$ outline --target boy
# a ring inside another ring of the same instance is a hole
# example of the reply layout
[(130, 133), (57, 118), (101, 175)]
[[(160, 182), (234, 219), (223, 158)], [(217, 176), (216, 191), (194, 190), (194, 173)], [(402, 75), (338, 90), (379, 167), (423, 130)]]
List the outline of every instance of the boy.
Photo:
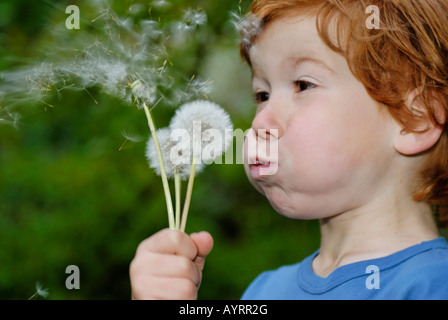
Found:
[[(272, 158), (258, 159), (245, 166), (249, 179), (278, 212), (293, 219), (319, 219), (321, 223), (321, 249), (300, 263), (264, 273), (255, 280), (243, 295), (243, 299), (448, 299), (448, 244), (438, 233), (433, 214), (434, 210), (440, 223), (447, 220), (446, 206), (448, 199), (448, 134), (446, 124), (448, 101), (448, 65), (444, 62), (448, 51), (448, 0), (417, 1), (413, 0), (382, 1), (336, 0), (254, 0), (243, 34), (240, 51), (253, 70), (253, 86), (258, 108), (252, 127), (255, 133), (246, 138), (269, 143), (274, 140), (278, 147), (278, 160), (274, 164)], [(197, 295), (205, 259), (214, 244), (211, 235), (205, 232), (189, 236), (175, 231), (165, 230), (142, 242), (130, 267), (133, 299), (195, 299)], [(375, 5), (379, 12), (380, 29), (368, 28), (366, 8)], [(275, 165), (276, 175), (264, 175), (263, 170)]]

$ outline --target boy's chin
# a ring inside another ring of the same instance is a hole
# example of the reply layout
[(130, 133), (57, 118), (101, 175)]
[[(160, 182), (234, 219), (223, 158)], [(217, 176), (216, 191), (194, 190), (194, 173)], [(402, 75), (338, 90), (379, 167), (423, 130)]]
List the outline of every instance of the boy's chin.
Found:
[(277, 213), (287, 218), (295, 220), (317, 220), (322, 218), (323, 211), (321, 207), (316, 206), (316, 202), (309, 199), (299, 194), (290, 194), (286, 191), (281, 188), (271, 188), (264, 193), (266, 197), (273, 208)]
[(271, 205), (277, 213), (286, 218), (294, 220), (316, 220), (320, 219), (316, 217), (312, 214), (306, 211), (286, 209), (281, 207), (282, 206), (277, 206), (271, 203)]
[(248, 178), (253, 187), (260, 193), (264, 196), (266, 196), (265, 192), (263, 190), (259, 184), (248, 175)]

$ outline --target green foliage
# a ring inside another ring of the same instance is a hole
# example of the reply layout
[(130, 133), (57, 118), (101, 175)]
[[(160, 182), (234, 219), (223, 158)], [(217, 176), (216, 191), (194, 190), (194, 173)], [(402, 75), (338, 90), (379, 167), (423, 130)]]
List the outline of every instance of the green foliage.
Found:
[[(49, 291), (49, 299), (130, 299), (128, 268), (138, 244), (152, 234), (167, 226), (166, 209), (160, 180), (149, 168), (144, 157), (145, 143), (149, 136), (144, 112), (93, 87), (86, 90), (56, 92), (46, 101), (24, 101), (14, 105), (14, 111), (21, 115), (17, 127), (0, 123), (0, 289), (0, 299), (27, 299), (33, 294), (37, 280)], [(260, 272), (298, 261), (318, 248), (318, 229), (316, 223), (291, 221), (279, 216), (248, 182), (242, 165), (211, 165), (196, 180), (187, 228), (188, 232), (207, 230), (215, 237), (215, 247), (207, 262), (200, 299), (238, 299), (246, 287)], [(148, 18), (158, 19), (163, 23), (179, 19), (187, 8), (201, 8), (207, 13), (208, 21), (188, 43), (169, 51), (171, 67), (182, 77), (175, 85), (186, 86), (193, 75), (213, 81), (214, 89), (208, 98), (220, 104), (229, 111), (236, 128), (248, 129), (254, 109), (251, 99), (250, 72), (238, 56), (238, 35), (230, 25), (230, 12), (245, 12), (249, 1), (176, 0), (166, 11), (143, 11), (133, 19)], [(49, 29), (54, 23), (64, 25), (67, 16), (64, 12), (70, 1), (35, 0), (0, 2), (0, 75), (23, 65), (40, 64), (44, 56), (52, 60), (52, 52), (47, 51), (56, 45)], [(98, 32), (88, 25), (95, 16), (89, 1), (75, 1), (81, 12), (81, 30), (65, 30), (67, 39), (74, 39), (84, 32)], [(65, 286), (65, 268), (70, 265), (78, 265), (81, 277), (79, 290), (67, 290)], [(166, 126), (175, 109), (162, 103), (153, 113), (160, 127)], [(136, 1), (115, 1), (112, 8), (123, 15)], [(130, 141), (123, 135), (123, 131), (132, 136), (141, 137), (140, 141)], [(0, 105), (0, 119), (5, 107)]]

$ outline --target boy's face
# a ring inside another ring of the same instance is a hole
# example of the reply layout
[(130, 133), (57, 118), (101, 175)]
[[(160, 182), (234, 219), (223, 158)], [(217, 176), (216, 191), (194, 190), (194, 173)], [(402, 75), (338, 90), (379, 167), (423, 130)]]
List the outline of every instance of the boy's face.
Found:
[[(373, 204), (375, 200), (390, 191), (397, 154), (394, 148), (393, 137), (400, 128), (388, 113), (380, 110), (381, 106), (369, 96), (364, 87), (352, 74), (344, 57), (336, 53), (324, 44), (318, 34), (314, 18), (295, 18), (275, 21), (268, 25), (250, 49), (250, 57), (253, 68), (253, 87), (258, 103), (257, 112), (252, 127), (253, 131), (267, 130), (269, 140), (278, 142), (278, 167), (276, 175), (260, 176), (260, 169), (270, 166), (245, 165), (246, 171), (253, 185), (266, 196), (277, 211), (291, 218), (310, 219), (320, 219)], [(262, 134), (257, 137), (248, 135), (247, 142), (251, 139), (265, 140)], [(265, 162), (272, 159), (259, 160)]]

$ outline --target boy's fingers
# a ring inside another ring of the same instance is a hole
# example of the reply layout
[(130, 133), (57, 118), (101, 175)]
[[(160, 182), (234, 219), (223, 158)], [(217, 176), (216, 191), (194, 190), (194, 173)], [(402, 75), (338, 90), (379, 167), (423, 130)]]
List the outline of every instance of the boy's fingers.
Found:
[(164, 254), (172, 254), (185, 256), (191, 260), (195, 259), (198, 253), (198, 250), (195, 244), (189, 236), (181, 231), (165, 229), (159, 232), (141, 243), (138, 249), (138, 251), (142, 250), (152, 252), (156, 252)]
[(211, 251), (213, 247), (214, 242), (212, 236), (207, 232), (201, 232), (197, 233), (194, 233), (190, 236), (193, 240), (196, 245), (197, 249), (197, 256), (204, 257), (208, 255)]
[[(192, 281), (188, 279), (166, 278), (151, 278), (150, 280), (146, 279), (140, 280), (133, 285), (132, 299), (135, 300), (192, 300), (197, 299), (197, 286)], [(147, 290), (147, 288), (151, 288), (151, 290)]]
[(193, 240), (197, 248), (197, 256), (194, 261), (200, 271), (202, 271), (204, 267), (205, 262), (205, 258), (211, 251), (213, 247), (214, 242), (212, 236), (207, 232), (201, 232), (199, 233), (195, 233), (190, 236)]
[(197, 287), (191, 280), (185, 279), (168, 278), (168, 279), (156, 278), (151, 281), (151, 285), (154, 290), (150, 298), (158, 300), (193, 300), (197, 299)]
[(158, 253), (152, 253), (141, 257), (133, 266), (132, 270), (143, 273), (151, 266), (151, 275), (155, 277), (166, 278), (177, 278), (190, 279), (194, 284), (199, 284), (200, 280), (200, 273), (197, 267), (193, 261), (183, 256), (169, 255)]

